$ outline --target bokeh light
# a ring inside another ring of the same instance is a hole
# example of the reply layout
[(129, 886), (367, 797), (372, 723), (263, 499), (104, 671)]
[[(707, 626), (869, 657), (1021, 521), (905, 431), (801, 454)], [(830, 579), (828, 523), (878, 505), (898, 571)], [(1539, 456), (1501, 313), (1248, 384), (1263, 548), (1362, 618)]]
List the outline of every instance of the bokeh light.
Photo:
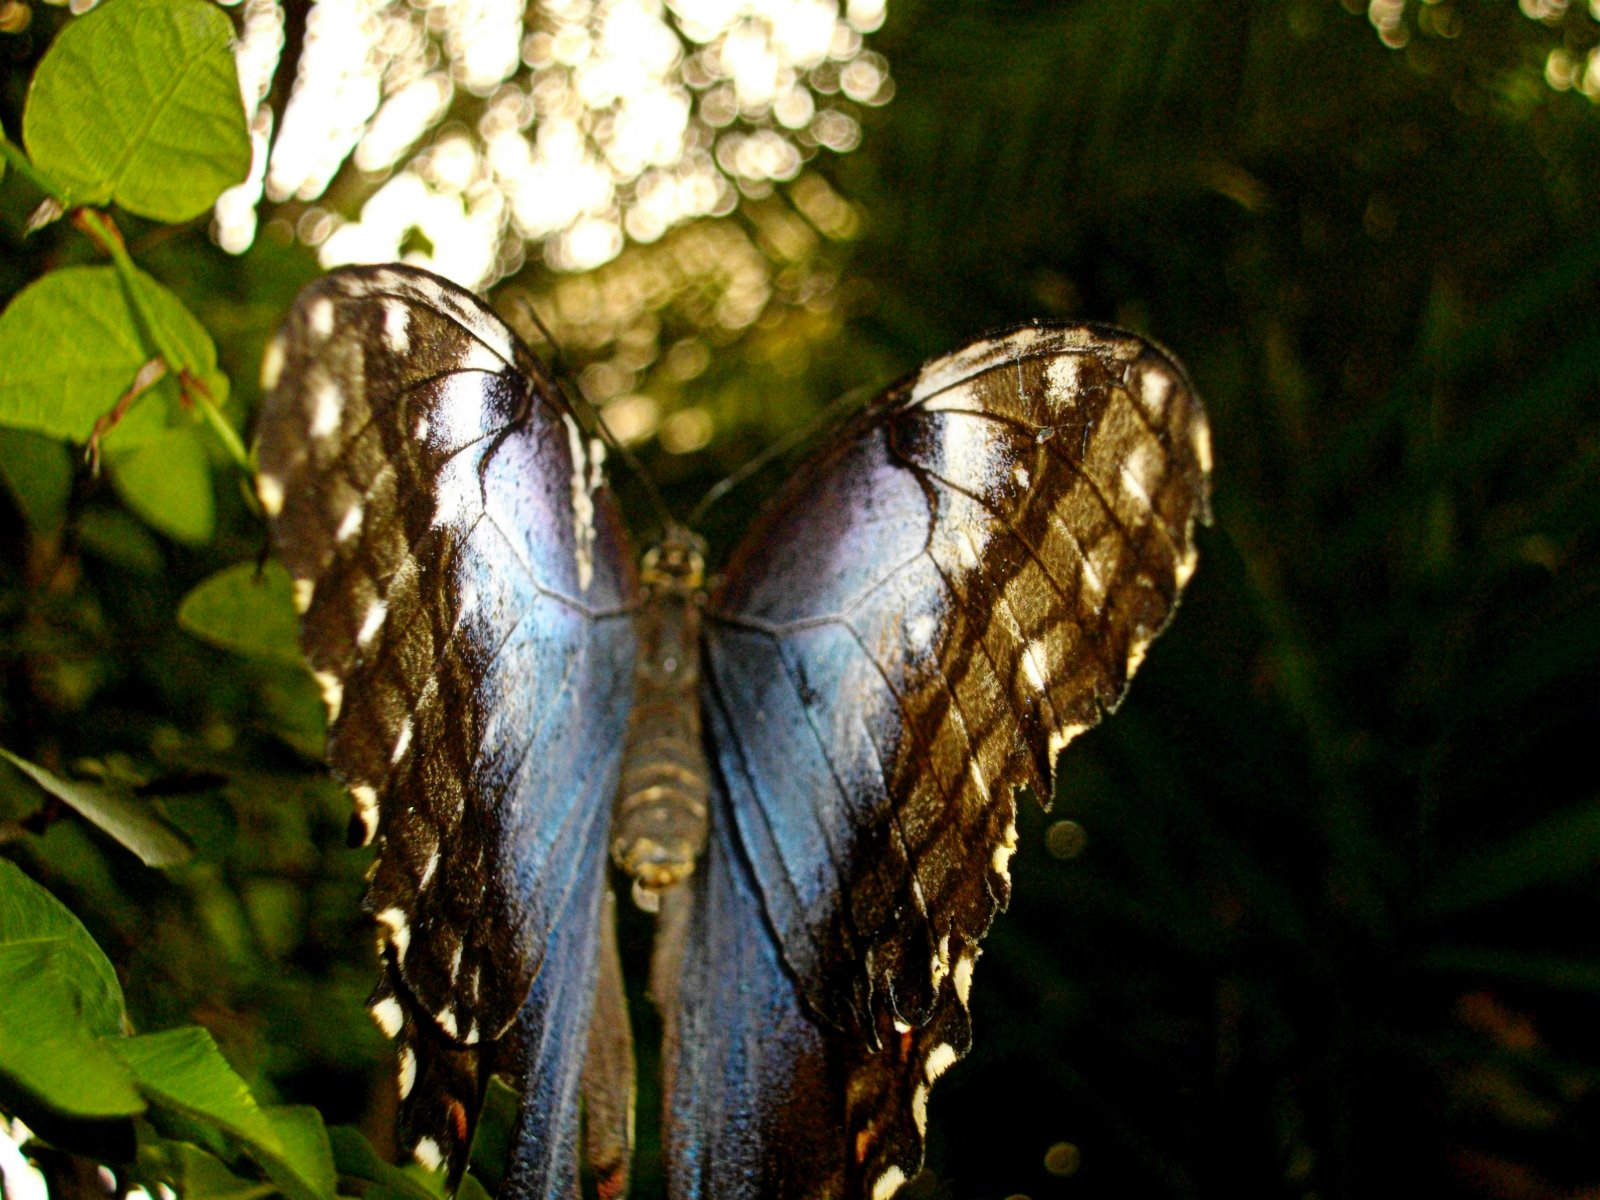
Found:
[(531, 250), (555, 271), (587, 271), (615, 260), (629, 244), (648, 245), (687, 223), (730, 215), (740, 204), (802, 180), (807, 162), (822, 150), (845, 153), (860, 143), (860, 108), (887, 103), (894, 91), (887, 61), (864, 44), (885, 18), (885, 0), (542, 0), (525, 8), (518, 0), (319, 0), (310, 8), (293, 86), (274, 138), (267, 96), (284, 40), (281, 0), (245, 0), (238, 59), (257, 144), (257, 169), (217, 205), (216, 236), (223, 246), (238, 253), (253, 241), (260, 202), (313, 204), (349, 176), (364, 199), (352, 220), (322, 206), (328, 220), (298, 230), (318, 247), (322, 264), (405, 259), (481, 289), (521, 269)]

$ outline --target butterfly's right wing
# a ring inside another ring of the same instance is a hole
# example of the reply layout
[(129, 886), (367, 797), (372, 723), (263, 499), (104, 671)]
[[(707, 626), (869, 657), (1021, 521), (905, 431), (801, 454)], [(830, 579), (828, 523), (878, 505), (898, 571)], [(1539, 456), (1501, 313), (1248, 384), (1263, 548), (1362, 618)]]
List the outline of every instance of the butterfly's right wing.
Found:
[(595, 984), (608, 823), (632, 689), (636, 582), (615, 507), (600, 478), (600, 459), (538, 362), (483, 303), (419, 269), (381, 267), (338, 270), (304, 290), (268, 353), (262, 374), (268, 395), (259, 423), (259, 493), (301, 609), (301, 643), (329, 706), (329, 761), (356, 801), (352, 840), (378, 846), (365, 903), (381, 930), (382, 979), (372, 1001), (376, 1019), (399, 1043), (402, 1141), (425, 1165), (462, 1169), (487, 1073), (501, 1069), (526, 1080), (509, 1195), (564, 1196), (576, 1191), (577, 1096)]
[(707, 606), (703, 696), (714, 777), (710, 845), (681, 945), (680, 991), (669, 999), (669, 1145), (678, 1200), (809, 1197), (885, 1200), (920, 1169), (930, 1086), (970, 1045), (969, 995), (982, 937), (1010, 894), (1009, 860), (1016, 847), (1015, 791), (1026, 786), (1048, 801), (1058, 751), (1117, 704), (1152, 641), (1168, 622), (1196, 562), (1195, 525), (1207, 516), (1210, 437), (1204, 413), (1180, 367), (1156, 347), (1115, 328), (1038, 323), (999, 332), (935, 361), (876, 401), (796, 473), (746, 536)]

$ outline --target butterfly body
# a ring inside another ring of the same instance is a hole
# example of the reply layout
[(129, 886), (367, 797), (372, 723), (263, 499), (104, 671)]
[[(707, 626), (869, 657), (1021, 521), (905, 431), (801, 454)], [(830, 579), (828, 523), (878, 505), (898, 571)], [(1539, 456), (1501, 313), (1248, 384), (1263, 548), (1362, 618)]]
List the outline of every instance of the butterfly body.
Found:
[(337, 271), (303, 293), (265, 360), (259, 490), (302, 610), (302, 644), (330, 707), (329, 760), (356, 800), (356, 832), (378, 848), (366, 904), (379, 926), (382, 973), (373, 1013), (399, 1044), (402, 1142), (424, 1163), (460, 1173), (488, 1076), (511, 1078), (524, 1096), (503, 1197), (574, 1196), (583, 1144), (608, 1196), (625, 1187), (631, 1044), (616, 1034), (625, 1007), (610, 920), (607, 858), (627, 864), (640, 899), (661, 901), (651, 992), (664, 1014), (665, 1145), (673, 1200), (891, 1196), (920, 1165), (931, 1084), (970, 1047), (969, 997), (982, 937), (1009, 897), (1018, 789), (1049, 799), (1057, 752), (1115, 705), (1195, 567), (1194, 525), (1207, 517), (1210, 442), (1204, 415), (1179, 367), (1139, 337), (1105, 327), (1037, 324), (1001, 331), (935, 361), (867, 405), (792, 476), (708, 587), (697, 541), (672, 534), (636, 569), (594, 445), (540, 364), (480, 300), (417, 269), (378, 266)]
[(675, 531), (645, 554), (640, 573), (646, 596), (636, 621), (640, 648), (612, 840), (615, 863), (636, 880), (635, 896), (643, 908), (656, 909), (656, 893), (686, 880), (707, 843), (709, 768), (704, 751), (700, 707), (701, 611), (705, 603), (703, 551), (686, 531)]

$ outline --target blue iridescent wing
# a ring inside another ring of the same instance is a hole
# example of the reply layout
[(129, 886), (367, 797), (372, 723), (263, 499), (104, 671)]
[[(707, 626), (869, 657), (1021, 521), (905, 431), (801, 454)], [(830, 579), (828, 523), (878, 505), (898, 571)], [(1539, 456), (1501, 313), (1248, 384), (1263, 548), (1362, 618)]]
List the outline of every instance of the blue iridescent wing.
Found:
[(381, 267), (337, 270), (303, 292), (264, 360), (258, 490), (301, 609), (301, 642), (330, 709), (328, 759), (355, 799), (352, 840), (378, 846), (364, 904), (380, 927), (383, 976), (372, 1001), (376, 1019), (399, 1043), (402, 1141), (423, 1163), (460, 1172), (489, 1072), (526, 1080), (513, 1191), (520, 1195), (571, 1195), (576, 1189), (579, 1085), (595, 983), (608, 825), (632, 688), (636, 580), (614, 505), (601, 480), (599, 449), (587, 440), (543, 368), (482, 302), (421, 270)]
[(677, 1197), (889, 1196), (920, 1167), (929, 1085), (971, 1045), (967, 1002), (980, 940), (1009, 896), (1017, 787), (1050, 797), (1056, 752), (1115, 705), (1195, 567), (1194, 523), (1207, 517), (1210, 444), (1204, 414), (1180, 368), (1138, 337), (1106, 328), (1034, 325), (992, 336), (936, 362), (880, 399), (796, 477), (749, 533), (712, 598), (707, 622), (704, 701), (718, 784), (711, 849), (676, 953), (682, 965), (669, 1034), (669, 1137)]

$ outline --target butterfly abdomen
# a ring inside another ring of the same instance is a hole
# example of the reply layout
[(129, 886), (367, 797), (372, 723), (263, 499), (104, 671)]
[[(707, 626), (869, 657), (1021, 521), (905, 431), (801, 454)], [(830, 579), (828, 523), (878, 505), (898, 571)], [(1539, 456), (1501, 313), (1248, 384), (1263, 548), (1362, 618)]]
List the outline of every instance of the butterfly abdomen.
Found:
[(635, 675), (635, 693), (624, 750), (622, 776), (613, 826), (612, 853), (617, 863), (635, 879), (635, 899), (645, 908), (655, 909), (655, 894), (688, 878), (707, 841), (708, 766), (703, 746), (699, 696), (700, 617), (702, 570), (698, 554), (690, 547), (670, 542), (648, 554), (642, 574), (650, 595), (636, 619), (639, 653)]

